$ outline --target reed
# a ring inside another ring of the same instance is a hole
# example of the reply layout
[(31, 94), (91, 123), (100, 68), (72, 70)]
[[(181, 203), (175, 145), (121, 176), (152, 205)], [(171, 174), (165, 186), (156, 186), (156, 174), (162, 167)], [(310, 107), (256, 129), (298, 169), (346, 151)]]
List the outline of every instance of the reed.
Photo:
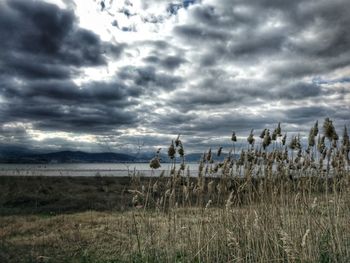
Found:
[[(325, 119), (321, 134), (316, 121), (304, 142), (299, 134), (288, 138), (280, 123), (274, 128), (265, 130), (255, 139), (253, 129), (247, 137), (247, 145), (240, 149), (238, 158), (235, 154), (238, 137), (234, 131), (231, 137), (232, 147), (227, 149), (221, 147), (217, 150), (208, 149), (199, 161), (198, 173), (191, 175), (186, 163), (186, 149), (179, 135), (172, 141), (167, 151), (172, 162), (171, 171), (158, 177), (144, 178), (134, 173), (125, 187), (125, 194), (129, 199), (129, 208), (122, 211), (108, 210), (102, 213), (93, 211), (53, 216), (46, 218), (39, 215), (1, 217), (1, 239), (0, 256), (1, 262), (33, 262), (45, 260), (51, 262), (236, 262), (350, 262), (350, 202), (349, 137), (345, 126), (340, 140), (330, 119)], [(151, 169), (161, 169), (160, 148), (150, 162)], [(221, 161), (215, 161), (214, 154), (224, 157)]]

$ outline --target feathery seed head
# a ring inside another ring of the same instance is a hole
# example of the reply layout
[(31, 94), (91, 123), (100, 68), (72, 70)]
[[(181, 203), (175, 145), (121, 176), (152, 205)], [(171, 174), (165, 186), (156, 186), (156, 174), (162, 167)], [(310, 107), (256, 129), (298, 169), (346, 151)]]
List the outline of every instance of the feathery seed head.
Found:
[(217, 156), (220, 156), (222, 151), (223, 147), (219, 147), (217, 154)]
[(293, 150), (298, 149), (302, 148), (301, 147), (300, 142), (300, 137), (298, 136), (293, 136), (289, 145), (289, 148)]
[(335, 139), (333, 140), (338, 140), (338, 136), (333, 125), (332, 121), (327, 117), (324, 122), (323, 127), (324, 133), (326, 137), (330, 140)]
[(231, 140), (234, 142), (238, 141), (237, 140), (237, 138), (235, 132), (235, 131), (232, 132)]
[(276, 141), (278, 133), (277, 134), (277, 129), (275, 129), (273, 133), (272, 134), (271, 140), (272, 139), (274, 141)]
[(314, 136), (316, 137), (318, 134), (318, 130), (319, 132), (318, 127), (318, 121), (316, 121), (313, 128)]
[(206, 155), (206, 159), (207, 161), (211, 161), (212, 157), (211, 150), (211, 148), (209, 148), (208, 153)]
[(344, 146), (349, 147), (350, 143), (349, 136), (348, 134), (346, 125), (344, 125), (343, 135), (342, 144)]
[(265, 134), (267, 129), (264, 129), (261, 133), (259, 137), (262, 139), (264, 138)]
[(263, 147), (264, 149), (271, 144), (271, 139), (272, 141), (269, 130), (267, 129), (266, 128), (265, 133), (263, 140)]
[(252, 129), (249, 136), (248, 136), (247, 140), (250, 145), (253, 145), (255, 141), (253, 133), (254, 130)]
[(312, 147), (315, 145), (315, 134), (314, 127), (310, 129), (308, 140), (308, 144), (311, 148)]
[(280, 122), (279, 122), (277, 127), (276, 130), (277, 135), (280, 137), (282, 136), (282, 132)]
[(282, 145), (285, 146), (286, 142), (287, 134), (285, 134), (282, 139)]
[(175, 141), (175, 144), (177, 148), (181, 143), (180, 136), (180, 134), (179, 134)]
[(160, 160), (158, 156), (157, 156), (153, 158), (152, 158), (150, 162), (150, 168), (155, 169), (157, 169), (161, 167)]
[(178, 152), (181, 157), (184, 157), (184, 152), (183, 143), (182, 145), (181, 140), (178, 145), (179, 149), (178, 147)]
[(168, 156), (171, 158), (169, 159), (174, 159), (175, 157), (176, 152), (174, 144), (174, 141), (172, 141), (172, 142), (168, 149)]
[(317, 148), (320, 153), (321, 153), (323, 152), (326, 146), (325, 145), (325, 136), (320, 137), (319, 135), (318, 140)]

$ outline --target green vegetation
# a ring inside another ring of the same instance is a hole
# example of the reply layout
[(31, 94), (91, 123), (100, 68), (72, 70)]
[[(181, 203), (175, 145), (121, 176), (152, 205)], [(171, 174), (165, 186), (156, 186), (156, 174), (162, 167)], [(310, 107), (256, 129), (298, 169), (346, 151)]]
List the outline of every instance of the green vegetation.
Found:
[[(222, 147), (215, 154), (210, 148), (199, 162), (198, 174), (193, 177), (186, 168), (184, 146), (179, 137), (172, 142), (168, 150), (168, 155), (174, 162), (169, 176), (147, 178), (136, 176), (121, 178), (98, 177), (94, 178), (45, 178), (39, 177), (17, 178), (1, 177), (1, 201), (0, 236), (1, 240), (0, 255), (1, 262), (220, 262), (350, 262), (350, 203), (349, 138), (345, 127), (341, 141), (331, 121), (327, 118), (323, 126), (323, 135), (318, 135), (318, 122), (310, 131), (307, 147), (303, 149), (300, 136), (293, 136), (287, 144), (287, 136), (283, 135), (279, 123), (272, 133), (267, 129), (262, 132), (260, 138), (254, 138), (253, 130), (247, 138), (248, 145), (240, 151), (239, 159), (234, 159), (238, 135), (232, 134), (232, 147), (222, 163), (213, 161), (213, 154), (222, 155)], [(159, 150), (149, 165), (155, 169), (160, 166)]]

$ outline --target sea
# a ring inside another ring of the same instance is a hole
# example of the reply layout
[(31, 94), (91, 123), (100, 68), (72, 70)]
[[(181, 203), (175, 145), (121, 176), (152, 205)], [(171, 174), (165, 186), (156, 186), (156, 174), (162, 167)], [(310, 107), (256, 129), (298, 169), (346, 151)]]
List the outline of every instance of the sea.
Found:
[[(161, 164), (161, 167), (155, 170), (150, 168), (149, 163), (67, 163), (62, 164), (0, 164), (0, 176), (117, 176), (117, 177), (137, 175), (148, 176), (159, 176), (162, 172), (165, 176), (170, 174), (171, 166), (170, 162)], [(188, 166), (191, 175), (197, 175), (198, 171), (198, 163), (188, 163), (186, 166), (186, 172)], [(177, 164), (177, 168), (179, 168), (180, 164)]]

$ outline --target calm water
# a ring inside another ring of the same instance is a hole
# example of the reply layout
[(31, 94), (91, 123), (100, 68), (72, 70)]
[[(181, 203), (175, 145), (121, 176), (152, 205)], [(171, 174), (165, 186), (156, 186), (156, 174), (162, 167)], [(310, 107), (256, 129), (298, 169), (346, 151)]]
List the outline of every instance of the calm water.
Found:
[[(95, 176), (99, 175), (104, 176), (126, 176), (135, 172), (140, 173), (146, 176), (150, 176), (152, 175), (152, 171), (148, 163), (111, 163), (113, 164), (105, 163), (89, 164), (83, 163), (85, 164), (0, 164), (0, 176), (8, 175), (11, 176)], [(153, 172), (154, 175), (159, 175), (164, 170), (167, 175), (172, 164), (164, 163), (160, 166), (162, 167)], [(198, 164), (194, 163), (189, 164), (191, 174), (196, 174), (198, 170)]]
[[(72, 176), (126, 176), (134, 174), (138, 174), (146, 176), (158, 176), (163, 170), (166, 176), (170, 174), (171, 163), (163, 163), (160, 169), (152, 171), (148, 163), (106, 163), (88, 164), (84, 163), (82, 164), (0, 164), (0, 176)], [(188, 163), (186, 167), (189, 166), (191, 176), (198, 176), (198, 163)], [(179, 163), (176, 167), (179, 168)]]

